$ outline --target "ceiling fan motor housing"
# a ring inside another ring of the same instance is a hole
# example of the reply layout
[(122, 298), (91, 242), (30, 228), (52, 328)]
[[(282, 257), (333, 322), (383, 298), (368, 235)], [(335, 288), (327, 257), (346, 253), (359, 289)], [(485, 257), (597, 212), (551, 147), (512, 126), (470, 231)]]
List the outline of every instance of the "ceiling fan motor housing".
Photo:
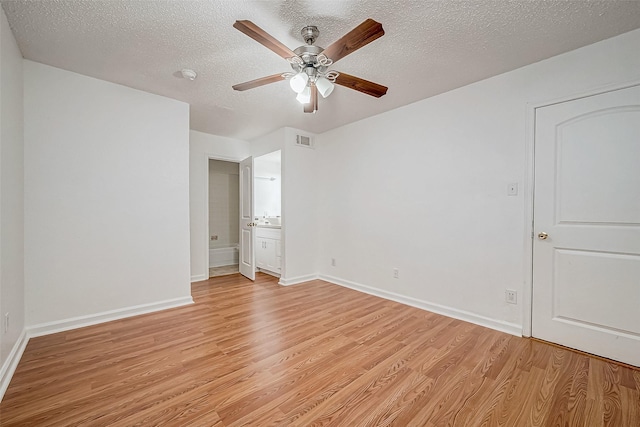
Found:
[(305, 68), (312, 67), (316, 69), (321, 72), (325, 72), (328, 67), (317, 63), (317, 56), (324, 51), (324, 48), (318, 46), (310, 45), (304, 45), (306, 46), (301, 46), (294, 50), (294, 52), (302, 61), (301, 65), (296, 64), (292, 62), (291, 64), (292, 68), (296, 71), (300, 71)]

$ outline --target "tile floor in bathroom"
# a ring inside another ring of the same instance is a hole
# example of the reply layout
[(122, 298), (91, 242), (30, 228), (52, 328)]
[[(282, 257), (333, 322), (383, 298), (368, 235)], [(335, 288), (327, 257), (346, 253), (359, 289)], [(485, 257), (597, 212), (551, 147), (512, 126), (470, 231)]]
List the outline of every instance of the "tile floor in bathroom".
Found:
[(209, 278), (214, 277), (221, 276), (238, 273), (239, 269), (238, 264), (234, 264), (234, 265), (223, 266), (219, 267), (215, 267), (209, 268)]

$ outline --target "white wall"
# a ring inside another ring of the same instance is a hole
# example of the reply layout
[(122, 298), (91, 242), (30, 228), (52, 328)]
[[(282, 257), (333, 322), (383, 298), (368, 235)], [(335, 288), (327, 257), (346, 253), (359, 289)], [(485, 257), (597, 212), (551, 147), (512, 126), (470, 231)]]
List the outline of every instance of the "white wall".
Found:
[(189, 193), (190, 229), (191, 281), (206, 280), (208, 276), (209, 251), (207, 190), (208, 174), (208, 164), (209, 158), (238, 162), (243, 159), (250, 156), (250, 147), (248, 142), (235, 139), (212, 135), (192, 130), (189, 134)]
[(284, 274), (281, 278), (281, 284), (292, 284), (318, 277), (318, 227), (317, 206), (318, 186), (325, 174), (319, 175), (322, 169), (318, 167), (316, 150), (295, 145), (297, 133), (314, 138), (313, 134), (292, 128), (285, 128), (285, 140), (282, 155), (282, 212), (284, 227), (282, 235), (284, 252), (283, 256)]
[[(0, 399), (3, 394), (14, 368), (13, 364), (17, 361), (22, 333), (24, 329), (24, 225), (23, 134), (23, 95), (22, 57), (9, 27), (4, 11), (0, 7), (0, 233), (0, 316)], [(8, 312), (10, 316), (8, 331), (4, 332), (4, 316)]]
[[(528, 150), (527, 103), (551, 100), (616, 83), (640, 79), (640, 30), (593, 45), (324, 133), (317, 138), (319, 199), (320, 272), (327, 280), (411, 302), (516, 333), (521, 329), (523, 315), (522, 294), (527, 277), (525, 241), (525, 189)], [(520, 296), (518, 305), (506, 305), (504, 293), (507, 288), (517, 290)], [(518, 183), (521, 191), (517, 197), (506, 196), (508, 183)], [(392, 268), (399, 268), (399, 280), (392, 277)], [(331, 258), (336, 258), (336, 267), (330, 266)]]
[(24, 61), (25, 153), (25, 257), (26, 319), (29, 326), (60, 322), (81, 316), (93, 317), (101, 313), (190, 301), (189, 268), (189, 204), (188, 195), (189, 163), (188, 104), (29, 61)]
[(283, 149), (284, 145), (286, 128), (282, 128), (266, 135), (256, 138), (250, 141), (251, 156), (255, 158)]

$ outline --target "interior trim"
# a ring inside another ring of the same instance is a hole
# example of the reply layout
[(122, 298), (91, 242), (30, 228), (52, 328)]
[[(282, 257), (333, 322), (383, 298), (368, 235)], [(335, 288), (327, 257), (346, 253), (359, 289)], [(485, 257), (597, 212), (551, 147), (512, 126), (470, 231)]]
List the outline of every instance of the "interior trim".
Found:
[(403, 304), (471, 323), (517, 336), (522, 336), (522, 325), (517, 324), (494, 319), (446, 306), (413, 298), (371, 287), (351, 281), (329, 276), (321, 275), (320, 279), (334, 284)]

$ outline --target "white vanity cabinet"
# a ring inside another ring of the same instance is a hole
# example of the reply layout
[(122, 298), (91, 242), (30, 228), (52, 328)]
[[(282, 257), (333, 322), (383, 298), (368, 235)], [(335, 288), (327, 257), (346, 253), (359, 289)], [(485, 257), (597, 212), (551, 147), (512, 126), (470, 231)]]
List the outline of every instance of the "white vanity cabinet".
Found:
[(256, 239), (255, 252), (256, 266), (262, 270), (266, 270), (278, 274), (281, 272), (281, 230), (278, 228), (268, 228), (258, 226), (256, 230)]

